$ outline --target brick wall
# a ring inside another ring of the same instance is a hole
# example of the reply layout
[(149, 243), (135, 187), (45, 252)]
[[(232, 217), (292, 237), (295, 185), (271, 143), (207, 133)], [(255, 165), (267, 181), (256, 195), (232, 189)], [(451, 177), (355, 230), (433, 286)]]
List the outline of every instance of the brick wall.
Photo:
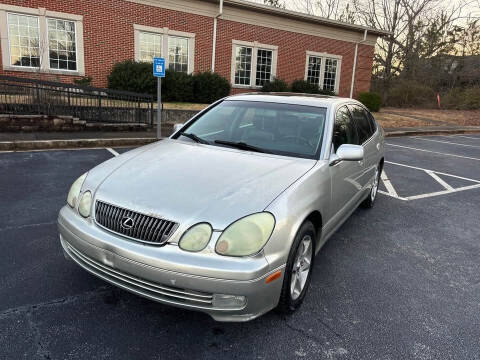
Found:
[[(92, 77), (94, 86), (105, 87), (107, 83), (107, 77), (114, 63), (134, 58), (134, 24), (156, 27), (167, 27), (173, 30), (196, 33), (194, 71), (208, 71), (211, 67), (213, 24), (213, 18), (118, 0), (0, 0), (1, 3), (33, 8), (44, 7), (48, 10), (83, 15), (85, 74)], [(324, 52), (342, 56), (339, 92), (340, 96), (349, 96), (355, 43), (342, 41), (224, 20), (218, 20), (215, 70), (230, 81), (230, 75), (232, 40), (254, 41), (278, 46), (277, 76), (289, 82), (304, 78), (306, 51)], [(355, 92), (369, 90), (370, 79), (374, 47), (360, 44), (355, 85)], [(66, 82), (72, 82), (74, 77), (64, 75), (29, 73), (14, 71), (4, 72), (0, 65), (0, 74), (38, 78)], [(243, 89), (233, 89), (234, 93), (246, 91)]]

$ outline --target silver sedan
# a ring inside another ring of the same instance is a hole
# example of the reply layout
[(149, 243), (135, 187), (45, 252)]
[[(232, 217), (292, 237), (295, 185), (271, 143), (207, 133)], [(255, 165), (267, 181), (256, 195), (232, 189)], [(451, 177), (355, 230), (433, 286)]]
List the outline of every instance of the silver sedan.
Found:
[(287, 313), (296, 310), (305, 298), (311, 278), (315, 257), (327, 240), (359, 205), (369, 208), (374, 204), (384, 157), (384, 133), (368, 110), (357, 101), (343, 98), (292, 94), (245, 94), (225, 98), (215, 103), (178, 128), (170, 138), (130, 151), (100, 164), (74, 182), (58, 218), (60, 240), (66, 256), (91, 273), (121, 288), (162, 303), (205, 312), (220, 321), (248, 321), (274, 308)]

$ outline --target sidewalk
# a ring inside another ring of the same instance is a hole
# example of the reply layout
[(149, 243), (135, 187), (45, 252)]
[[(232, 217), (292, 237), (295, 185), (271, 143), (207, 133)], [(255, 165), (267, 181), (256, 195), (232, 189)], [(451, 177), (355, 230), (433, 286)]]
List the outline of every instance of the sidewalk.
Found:
[[(106, 147), (139, 146), (147, 144), (156, 141), (156, 133), (153, 129), (152, 131), (110, 132), (58, 132), (24, 133), (0, 133), (0, 151), (19, 151), (36, 150), (59, 149), (84, 148)], [(441, 135), (468, 133), (480, 133), (480, 126), (424, 126), (420, 127), (410, 127), (384, 128), (387, 137), (404, 136)]]

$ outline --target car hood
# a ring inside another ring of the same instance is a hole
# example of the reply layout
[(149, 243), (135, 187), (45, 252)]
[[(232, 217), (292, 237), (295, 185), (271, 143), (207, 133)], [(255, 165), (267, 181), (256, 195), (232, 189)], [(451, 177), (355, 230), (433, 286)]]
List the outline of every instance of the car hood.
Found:
[[(179, 230), (185, 229), (198, 222), (208, 222), (216, 229), (222, 230), (232, 222), (244, 216), (261, 211), (284, 190), (314, 166), (315, 160), (304, 159), (243, 151), (224, 147), (212, 146), (167, 139), (148, 146), (146, 150), (136, 149), (134, 155), (127, 153), (106, 164), (97, 171), (105, 176), (96, 190), (95, 198), (125, 208), (174, 221), (180, 224)], [(88, 178), (99, 177), (94, 168)]]

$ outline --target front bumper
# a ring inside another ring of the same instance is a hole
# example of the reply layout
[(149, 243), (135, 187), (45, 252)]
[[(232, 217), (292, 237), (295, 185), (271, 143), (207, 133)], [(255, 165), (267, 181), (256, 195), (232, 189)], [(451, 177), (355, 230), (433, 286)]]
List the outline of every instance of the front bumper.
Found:
[[(176, 245), (170, 244), (160, 247), (150, 246), (128, 240), (100, 228), (90, 220), (83, 219), (66, 205), (59, 213), (58, 225), (62, 247), (67, 255), (87, 271), (111, 283), (134, 293), (159, 302), (183, 308), (201, 311), (210, 314), (216, 321), (247, 321), (255, 318), (277, 306), (283, 280), (283, 270), (281, 278), (267, 284), (265, 280), (272, 273), (282, 268), (271, 269), (263, 255), (250, 258), (230, 258), (212, 254), (191, 253), (183, 251)], [(220, 294), (232, 295), (231, 301), (218, 301)], [(246, 301), (239, 301), (240, 297), (245, 297)]]

